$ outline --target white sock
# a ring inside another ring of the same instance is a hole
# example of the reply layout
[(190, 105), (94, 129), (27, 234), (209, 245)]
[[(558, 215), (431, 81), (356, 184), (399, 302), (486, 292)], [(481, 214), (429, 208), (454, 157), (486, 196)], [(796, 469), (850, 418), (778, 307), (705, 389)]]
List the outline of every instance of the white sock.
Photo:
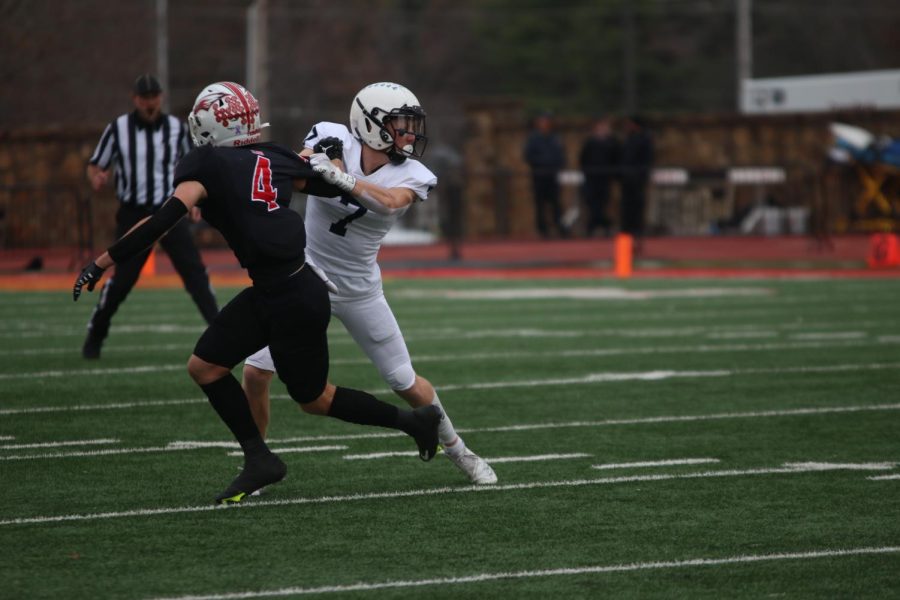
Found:
[(436, 392), (431, 403), (437, 406), (444, 412), (444, 417), (439, 426), (439, 440), (446, 453), (455, 455), (461, 453), (465, 450), (465, 444), (461, 437), (458, 436)]

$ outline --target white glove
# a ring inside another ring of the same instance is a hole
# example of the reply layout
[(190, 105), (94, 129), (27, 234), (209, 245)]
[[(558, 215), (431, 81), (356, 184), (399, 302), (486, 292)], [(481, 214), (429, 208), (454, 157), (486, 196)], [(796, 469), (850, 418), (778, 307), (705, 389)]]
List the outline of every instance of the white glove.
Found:
[(343, 191), (350, 193), (354, 188), (356, 184), (356, 178), (342, 170), (332, 163), (325, 153), (315, 153), (309, 156), (309, 160), (313, 170), (321, 174), (324, 181), (337, 187)]
[(338, 294), (339, 290), (337, 286), (329, 279), (323, 270), (316, 265), (311, 262), (307, 259), (306, 263), (313, 271), (325, 284), (328, 290), (333, 294)]

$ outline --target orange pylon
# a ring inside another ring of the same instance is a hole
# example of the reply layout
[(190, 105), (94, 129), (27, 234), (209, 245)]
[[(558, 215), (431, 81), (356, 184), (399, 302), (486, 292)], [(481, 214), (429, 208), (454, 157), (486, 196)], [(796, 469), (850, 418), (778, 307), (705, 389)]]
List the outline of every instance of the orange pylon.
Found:
[(156, 262), (155, 255), (156, 251), (155, 247), (152, 248), (148, 257), (141, 270), (140, 277), (152, 277), (156, 275)]
[(628, 278), (632, 275), (633, 257), (633, 239), (631, 235), (623, 233), (616, 235), (615, 244), (615, 254), (614, 259), (616, 276), (620, 278)]

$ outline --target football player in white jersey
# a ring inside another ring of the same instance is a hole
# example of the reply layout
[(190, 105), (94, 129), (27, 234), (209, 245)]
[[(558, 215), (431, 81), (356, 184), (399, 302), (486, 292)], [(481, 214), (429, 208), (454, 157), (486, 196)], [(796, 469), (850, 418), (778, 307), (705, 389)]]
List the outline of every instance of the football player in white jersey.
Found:
[[(329, 183), (333, 183), (346, 192), (341, 199), (309, 196), (306, 210), (307, 260), (324, 270), (339, 291), (331, 293), (332, 314), (341, 321), (393, 390), (413, 407), (434, 404), (443, 407), (431, 383), (415, 372), (401, 331), (384, 295), (377, 254), (385, 235), (415, 201), (424, 201), (437, 182), (435, 175), (414, 157), (421, 157), (427, 143), (425, 132), (425, 113), (415, 96), (406, 88), (395, 83), (381, 82), (365, 86), (353, 100), (350, 112), (350, 129), (337, 123), (321, 122), (314, 126), (304, 141), (305, 148), (302, 152)], [(261, 434), (265, 436), (269, 420), (269, 387), (275, 369), (269, 352), (267, 347), (244, 361), (243, 384)], [(445, 416), (439, 427), (439, 438), (446, 456), (476, 484), (494, 484), (498, 479), (489, 464), (470, 450), (456, 432), (444, 409)]]

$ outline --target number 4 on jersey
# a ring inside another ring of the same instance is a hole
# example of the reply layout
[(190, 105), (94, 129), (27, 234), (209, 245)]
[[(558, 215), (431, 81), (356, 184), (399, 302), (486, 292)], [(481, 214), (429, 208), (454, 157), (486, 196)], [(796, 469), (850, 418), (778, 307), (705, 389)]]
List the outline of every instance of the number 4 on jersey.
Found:
[(257, 155), (257, 159), (253, 176), (252, 193), (251, 197), (253, 201), (266, 202), (269, 213), (280, 208), (277, 202), (277, 189), (273, 188), (272, 183), (272, 179), (271, 164), (270, 160), (258, 151), (252, 151)]

